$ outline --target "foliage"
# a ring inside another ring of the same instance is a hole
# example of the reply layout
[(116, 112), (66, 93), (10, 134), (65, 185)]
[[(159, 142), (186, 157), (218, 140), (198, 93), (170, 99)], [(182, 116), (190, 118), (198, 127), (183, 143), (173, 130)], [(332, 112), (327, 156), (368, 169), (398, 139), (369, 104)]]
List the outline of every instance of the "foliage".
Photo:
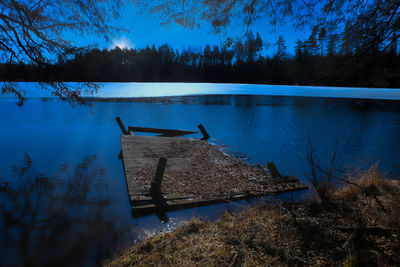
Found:
[[(121, 49), (117, 47), (111, 50), (92, 49), (79, 52), (73, 59), (57, 62), (42, 70), (38, 74), (37, 67), (30, 65), (0, 65), (0, 79), (31, 81), (116, 82), (230, 82), (253, 83), (316, 85), (377, 87), (400, 88), (400, 62), (398, 52), (390, 49), (380, 52), (366, 54), (356, 61), (352, 53), (353, 47), (349, 47), (347, 41), (336, 34), (323, 38), (315, 31), (305, 40), (297, 39), (294, 58), (287, 52), (284, 39), (280, 37), (277, 41), (276, 53), (274, 57), (263, 56), (262, 49), (266, 43), (261, 37), (259, 33), (254, 34), (250, 31), (243, 40), (239, 39), (231, 40), (222, 46), (208, 45), (201, 49), (194, 49), (190, 48), (179, 51), (165, 44), (157, 48), (153, 45), (140, 49)], [(11, 69), (11, 74), (7, 74), (7, 69)]]
[(383, 50), (387, 47), (397, 43), (400, 26), (400, 2), (391, 0), (345, 0), (341, 1), (323, 0), (319, 1), (307, 0), (220, 0), (213, 1), (207, 0), (181, 0), (172, 1), (168, 0), (154, 1), (132, 0), (138, 5), (152, 13), (158, 13), (165, 23), (174, 22), (186, 27), (193, 28), (203, 22), (209, 22), (216, 33), (227, 29), (229, 25), (236, 26), (237, 22), (247, 29), (256, 22), (262, 20), (267, 20), (272, 24), (283, 23), (286, 19), (291, 19), (294, 25), (300, 28), (306, 26), (317, 27), (320, 39), (323, 40), (327, 34), (347, 34), (350, 42), (360, 51), (370, 51), (376, 49)]
[(286, 47), (284, 39), (282, 35), (280, 35), (277, 42), (276, 41), (277, 51), (275, 55), (278, 59), (283, 60), (287, 57)]
[[(26, 74), (30, 70), (26, 65), (34, 65), (37, 72), (52, 69), (52, 64), (58, 61), (63, 62), (71, 59), (84, 48), (76, 47), (71, 41), (65, 40), (65, 34), (72, 32), (76, 34), (93, 34), (107, 38), (114, 29), (107, 24), (108, 19), (118, 17), (117, 11), (121, 4), (121, 0), (39, 0), (35, 1), (25, 0), (2, 0), (0, 4), (0, 60), (7, 63), (5, 70), (6, 74), (12, 75), (12, 65), (18, 62)], [(41, 85), (51, 90), (53, 94), (69, 101), (82, 101), (80, 98), (81, 90), (85, 88), (89, 91), (97, 90), (94, 84), (84, 84), (80, 86), (74, 87), (58, 81), (54, 78), (50, 83), (48, 79)], [(24, 97), (20, 88), (9, 79), (3, 81), (2, 94), (11, 93), (17, 95), (22, 104)]]

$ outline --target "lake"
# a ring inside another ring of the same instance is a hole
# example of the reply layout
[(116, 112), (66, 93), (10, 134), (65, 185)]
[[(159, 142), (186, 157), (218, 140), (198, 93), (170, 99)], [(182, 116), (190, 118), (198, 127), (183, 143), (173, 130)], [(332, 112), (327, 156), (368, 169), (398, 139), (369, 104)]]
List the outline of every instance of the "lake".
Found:
[[(0, 161), (1, 257), (5, 265), (79, 264), (94, 265), (113, 248), (132, 240), (140, 240), (161, 230), (170, 230), (194, 216), (212, 220), (217, 218), (226, 209), (234, 209), (247, 203), (242, 202), (232, 205), (218, 205), (168, 213), (169, 221), (164, 225), (155, 215), (137, 219), (132, 219), (121, 159), (117, 159), (121, 148), (119, 142), (120, 130), (114, 118), (119, 116), (125, 124), (148, 127), (195, 130), (201, 122), (210, 134), (211, 142), (222, 145), (226, 152), (254, 163), (274, 162), (282, 174), (296, 176), (306, 183), (305, 175), (308, 171), (307, 152), (312, 143), (314, 156), (323, 166), (327, 165), (332, 154), (336, 152), (336, 167), (341, 170), (353, 167), (363, 168), (375, 163), (391, 178), (400, 178), (400, 90), (388, 89), (340, 88), (213, 84), (107, 84), (99, 92), (89, 106), (71, 106), (36, 89), (35, 84), (21, 83), (27, 91), (28, 98), (23, 107), (17, 107), (12, 96), (0, 96)], [(108, 101), (109, 96), (116, 99)], [(332, 98), (335, 94), (341, 98)]]

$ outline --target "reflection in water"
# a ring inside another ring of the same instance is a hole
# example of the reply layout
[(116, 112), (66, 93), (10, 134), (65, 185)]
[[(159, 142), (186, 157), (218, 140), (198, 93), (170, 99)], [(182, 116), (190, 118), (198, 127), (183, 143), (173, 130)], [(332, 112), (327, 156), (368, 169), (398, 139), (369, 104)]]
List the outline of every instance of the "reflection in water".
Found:
[(377, 110), (382, 111), (400, 111), (400, 107), (397, 100), (358, 99), (336, 98), (308, 97), (276, 96), (252, 95), (192, 95), (188, 96), (178, 96), (156, 97), (119, 98), (107, 99), (89, 99), (89, 101), (96, 102), (124, 102), (141, 103), (174, 104), (183, 104), (187, 105), (191, 104), (210, 105), (218, 105), (241, 106), (247, 107), (256, 106), (273, 106), (277, 107), (282, 106), (288, 106), (293, 107), (315, 105), (322, 106), (335, 109), (336, 108), (342, 109), (347, 106), (350, 109), (357, 111)]
[(106, 209), (110, 204), (110, 200), (101, 195), (108, 186), (102, 180), (104, 170), (95, 165), (96, 156), (84, 159), (76, 168), (72, 169), (67, 165), (61, 166), (58, 177), (49, 177), (35, 170), (31, 159), (28, 154), (25, 154), (24, 164), (20, 167), (15, 167), (14, 170), (17, 180), (5, 184), (1, 193), (1, 238), (2, 264), (22, 266), (63, 265), (70, 265), (77, 263), (88, 265), (95, 265), (98, 260), (115, 245), (118, 238), (115, 219), (106, 214)]

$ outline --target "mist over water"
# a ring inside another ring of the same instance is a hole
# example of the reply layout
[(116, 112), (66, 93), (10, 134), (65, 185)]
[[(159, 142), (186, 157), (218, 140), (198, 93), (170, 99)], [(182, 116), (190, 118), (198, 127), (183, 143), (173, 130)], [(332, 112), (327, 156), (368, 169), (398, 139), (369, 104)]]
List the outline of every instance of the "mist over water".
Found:
[[(126, 125), (189, 130), (196, 130), (198, 124), (202, 123), (210, 134), (212, 143), (224, 145), (224, 150), (235, 155), (242, 155), (252, 163), (264, 163), (274, 161), (282, 175), (294, 175), (304, 182), (304, 173), (308, 171), (306, 159), (308, 141), (313, 144), (315, 155), (324, 165), (337, 147), (337, 168), (346, 169), (349, 164), (361, 167), (376, 164), (391, 177), (400, 178), (400, 109), (398, 101), (266, 96), (229, 94), (217, 95), (210, 89), (212, 95), (192, 96), (171, 96), (164, 98), (147, 98), (131, 99), (127, 102), (111, 102), (98, 100), (91, 102), (91, 106), (71, 106), (54, 98), (41, 98), (37, 96), (27, 100), (24, 106), (17, 107), (12, 97), (0, 97), (0, 188), (1, 232), (0, 245), (2, 259), (8, 258), (10, 264), (56, 264), (60, 263), (94, 265), (113, 248), (132, 240), (139, 240), (162, 230), (170, 230), (194, 216), (215, 219), (228, 207), (224, 204), (168, 213), (169, 222), (163, 225), (155, 215), (138, 219), (132, 218), (124, 176), (122, 163), (118, 156), (121, 148), (119, 141), (120, 130), (115, 120), (118, 115)], [(187, 92), (193, 93), (197, 84), (186, 84)], [(155, 84), (155, 91), (165, 89), (162, 84)], [(115, 88), (115, 92), (123, 92), (127, 89)], [(51, 250), (51, 257), (45, 252)], [(231, 85), (220, 85), (227, 88)]]

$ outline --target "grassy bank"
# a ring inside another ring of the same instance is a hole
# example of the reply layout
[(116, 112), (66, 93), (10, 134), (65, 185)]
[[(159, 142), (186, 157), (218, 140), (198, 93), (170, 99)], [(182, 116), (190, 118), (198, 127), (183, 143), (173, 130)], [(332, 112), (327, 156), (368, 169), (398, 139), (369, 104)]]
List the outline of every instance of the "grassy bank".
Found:
[(247, 209), (237, 214), (226, 213), (216, 222), (206, 223), (195, 219), (171, 233), (161, 233), (122, 252), (104, 263), (107, 266), (266, 266), (299, 266), (303, 265), (324, 266), (328, 265), (361, 266), (400, 266), (400, 181), (386, 180), (375, 167), (369, 170), (346, 178), (345, 185), (332, 187), (326, 193), (326, 197), (323, 202), (315, 194), (301, 203), (272, 202)]

